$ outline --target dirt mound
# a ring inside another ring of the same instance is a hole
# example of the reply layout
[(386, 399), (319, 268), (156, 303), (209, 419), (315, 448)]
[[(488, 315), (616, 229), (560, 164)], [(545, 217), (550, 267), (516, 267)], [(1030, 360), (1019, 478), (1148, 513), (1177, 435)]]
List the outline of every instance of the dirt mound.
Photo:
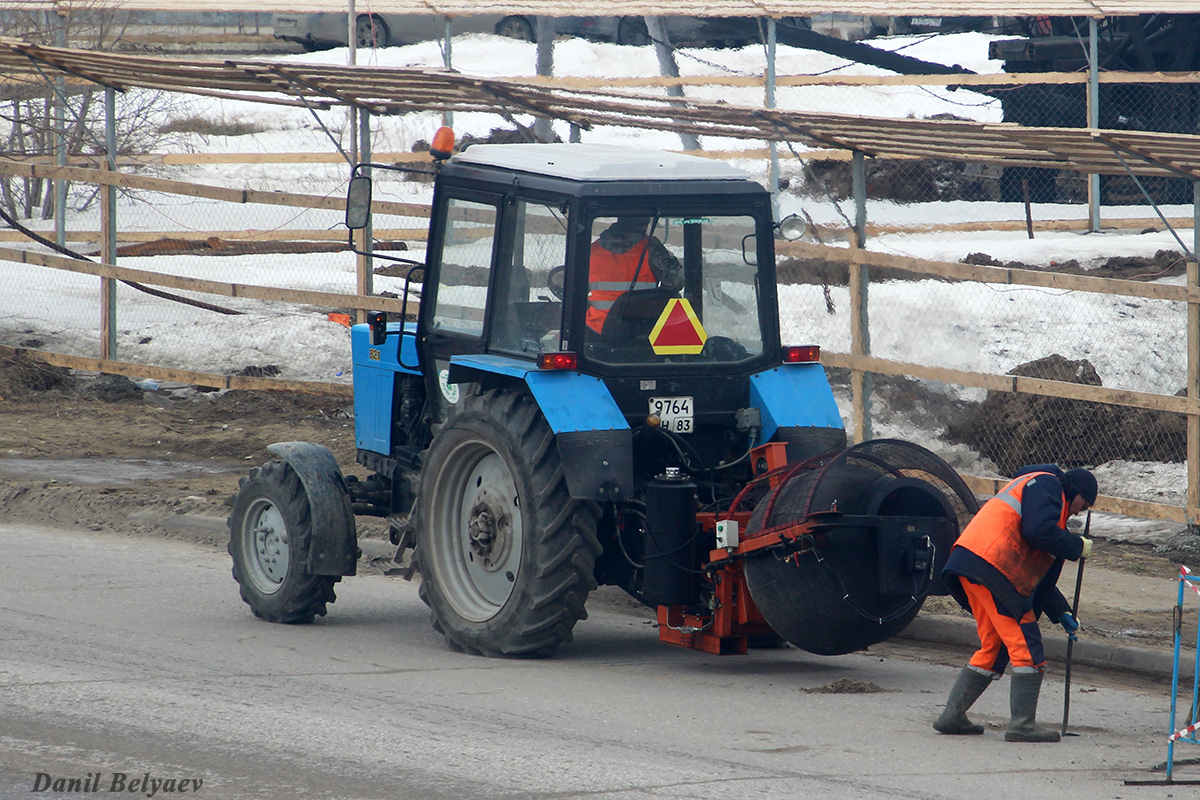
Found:
[(32, 360), (18, 353), (12, 356), (0, 356), (0, 400), (24, 399), (41, 392), (61, 390), (70, 390), (75, 384), (73, 373), (68, 369), (54, 366)]
[[(1092, 467), (1112, 460), (1183, 461), (1186, 457), (1186, 416), (1179, 414), (1106, 405), (1089, 401), (992, 391), (962, 422), (948, 426), (947, 437), (969, 446), (992, 460), (1002, 474), (1011, 476), (1016, 470), (1028, 464), (1055, 463), (1065, 467)], [(1102, 386), (1102, 380), (1089, 360), (1072, 361), (1056, 354), (1015, 367), (1007, 374), (1096, 386)]]
[(968, 264), (1038, 271), (1047, 271), (1127, 280), (1154, 279), (1183, 275), (1186, 268), (1186, 257), (1181, 252), (1173, 250), (1158, 250), (1152, 258), (1136, 256), (1120, 256), (1108, 258), (1098, 264), (1084, 267), (1078, 260), (1072, 259), (1062, 262), (1053, 262), (1044, 266), (1032, 265), (1017, 261), (1002, 262), (985, 253), (972, 253), (961, 261)]
[[(179, 531), (168, 522), (190, 516), (220, 520), (229, 512), (224, 503), (250, 468), (278, 457), (266, 448), (277, 441), (312, 441), (329, 447), (347, 475), (356, 473), (352, 403), (348, 398), (247, 391), (203, 392), (176, 383), (154, 390), (120, 376), (78, 372), (49, 366), (17, 356), (0, 359), (0, 518), (82, 526), (98, 530), (202, 538), (207, 534)], [(132, 469), (136, 478), (123, 477)]]
[(885, 691), (882, 687), (871, 682), (856, 680), (848, 678), (840, 678), (828, 684), (809, 690), (810, 693), (849, 694), (879, 693)]
[[(962, 200), (971, 201), (1000, 200), (998, 176), (974, 166), (960, 162), (932, 159), (905, 160), (871, 159), (866, 164), (867, 196), (873, 199), (883, 199), (904, 203)], [(805, 184), (801, 190), (816, 195), (827, 193), (835, 199), (842, 200), (849, 198), (852, 192), (852, 165), (848, 162), (831, 162), (816, 162), (812, 165), (813, 185)]]
[[(961, 261), (966, 264), (1129, 280), (1148, 280), (1183, 275), (1186, 267), (1185, 255), (1176, 250), (1159, 250), (1153, 257), (1123, 256), (1108, 258), (1098, 264), (1085, 266), (1076, 260), (1037, 265), (1016, 261), (1002, 261), (984, 253), (971, 253)], [(777, 279), (780, 284), (813, 284), (843, 286), (848, 284), (848, 264), (817, 258), (784, 258), (777, 265)], [(926, 280), (951, 281), (947, 278), (887, 267), (871, 266), (869, 279), (873, 282), (897, 280), (913, 281)]]

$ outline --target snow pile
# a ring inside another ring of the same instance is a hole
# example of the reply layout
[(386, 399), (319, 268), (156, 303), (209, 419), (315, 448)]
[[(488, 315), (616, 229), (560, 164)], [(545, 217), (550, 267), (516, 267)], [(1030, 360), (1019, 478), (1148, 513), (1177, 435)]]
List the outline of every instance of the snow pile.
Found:
[[(1122, 298), (983, 285), (895, 281), (872, 284), (872, 349), (878, 356), (910, 362), (995, 374), (1051, 353), (1092, 361), (1108, 387), (1171, 394), (1187, 377), (1181, 343), (1185, 310), (1178, 304)], [(227, 317), (180, 304), (169, 307), (122, 285), (118, 305), (118, 354), (125, 360), (215, 372), (231, 372), (248, 365), (278, 366), (284, 379), (350, 381), (349, 332), (314, 310), (208, 297), (202, 299), (254, 313)], [(98, 282), (95, 278), (0, 261), (0, 343), (99, 356)], [(1043, 264), (1074, 259), (1086, 265), (1111, 255), (1146, 255), (1179, 246), (1167, 232), (1041, 233), (1031, 241), (1023, 231), (888, 234), (869, 242), (871, 250), (954, 262), (979, 251), (1001, 260)], [(120, 197), (118, 215), (122, 230), (199, 232), (258, 229), (337, 229), (341, 222), (337, 213), (235, 205), (142, 192)], [(162, 256), (120, 260), (123, 266), (223, 281), (351, 293), (355, 282), (354, 256), (340, 252), (303, 255), (238, 257)], [(215, 153), (333, 152), (327, 133), (306, 109), (191, 96), (171, 103), (170, 113), (253, 121), (264, 132), (236, 137), (197, 137), (182, 148)], [(816, 87), (780, 88), (777, 103), (788, 108), (925, 117), (944, 112), (981, 121), (999, 121), (999, 102), (971, 92), (924, 87)], [(849, 301), (845, 287), (829, 287), (835, 313), (828, 313), (822, 286), (790, 285), (780, 288), (784, 341), (821, 344), (828, 351), (849, 351)], [(555, 43), (554, 74), (604, 79), (658, 75), (653, 50), (569, 39)], [(1184, 465), (1123, 462), (1100, 465), (1097, 471), (1103, 493), (1175, 504), (1183, 503)], [(534, 75), (535, 46), (493, 36), (473, 35), (453, 40), (453, 65), (463, 72), (487, 76)], [(243, 167), (237, 179), (249, 186), (326, 195), (343, 193), (349, 170), (343, 162), (324, 165), (261, 164)], [(868, 210), (873, 222), (912, 224), (1024, 217), (1014, 204), (950, 202), (905, 205), (872, 201)], [(987, 35), (957, 34), (926, 39), (894, 38), (879, 44), (921, 58), (996, 73), (1000, 64), (986, 60)], [(875, 435), (907, 439), (933, 449), (964, 473), (995, 475), (994, 466), (905, 414), (893, 413), (875, 422)], [(681, 50), (678, 59), (683, 75), (762, 75), (766, 63), (762, 47), (731, 50)], [(440, 114), (377, 118), (373, 151), (408, 151), (442, 124)], [(820, 53), (779, 47), (779, 74), (886, 74), (879, 70)], [(359, 53), (359, 64), (441, 68), (444, 59), (438, 42)], [(1180, 527), (1105, 515), (1092, 528), (1105, 536), (1155, 542)], [(670, 133), (629, 129), (598, 129), (584, 133), (585, 140), (676, 150), (679, 137)], [(781, 213), (806, 212), (819, 222), (837, 222), (835, 205), (785, 193), (781, 198)], [(688, 89), (689, 95), (745, 105), (761, 104), (761, 88)], [(378, 190), (383, 199), (428, 202), (429, 184), (381, 180)], [(459, 113), (453, 118), (457, 134), (483, 136), (503, 123), (493, 116)], [(229, 183), (213, 166), (174, 168), (172, 176), (204, 183)], [(346, 146), (350, 136), (344, 111), (322, 112), (323, 125)], [(1083, 205), (1036, 206), (1037, 219), (1085, 217)], [(344, 64), (345, 50), (283, 58), (293, 62)], [(72, 214), (70, 229), (98, 230), (98, 209)], [(704, 139), (709, 150), (762, 147), (758, 142)], [(377, 277), (375, 291), (402, 292), (402, 279)], [(376, 227), (423, 226), (420, 220), (376, 220)], [(1109, 216), (1148, 214), (1139, 209), (1104, 209)], [(843, 417), (850, 421), (848, 395), (838, 391)], [(960, 399), (980, 400), (983, 392), (959, 390)], [(1168, 216), (1190, 216), (1190, 208), (1167, 208)], [(554, 131), (566, 141), (567, 124), (555, 122)], [(766, 176), (763, 164), (747, 163), (756, 175)]]

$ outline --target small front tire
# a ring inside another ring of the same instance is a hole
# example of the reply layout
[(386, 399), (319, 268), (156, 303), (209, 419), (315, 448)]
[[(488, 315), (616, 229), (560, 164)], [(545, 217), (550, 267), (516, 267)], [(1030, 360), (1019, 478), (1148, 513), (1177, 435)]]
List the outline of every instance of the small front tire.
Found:
[(241, 479), (228, 522), (230, 537), (228, 550), (233, 560), (233, 576), (241, 588), (241, 596), (257, 617), (272, 622), (300, 624), (312, 622), (315, 616), (325, 616), (328, 603), (336, 600), (333, 586), (338, 577), (308, 574), (307, 564), (312, 538), (312, 526), (309, 501), (302, 482), (294, 470), (285, 461), (272, 461), (250, 472), (249, 477)]

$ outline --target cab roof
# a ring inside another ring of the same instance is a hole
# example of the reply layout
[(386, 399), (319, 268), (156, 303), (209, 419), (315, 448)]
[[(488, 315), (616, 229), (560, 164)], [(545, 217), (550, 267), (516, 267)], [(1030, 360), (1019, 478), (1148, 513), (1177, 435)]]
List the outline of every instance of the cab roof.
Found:
[(477, 144), (469, 146), (451, 159), (452, 163), (477, 165), (579, 181), (680, 180), (746, 180), (750, 178), (748, 173), (721, 161), (696, 156), (605, 144), (537, 143), (515, 143), (511, 144)]

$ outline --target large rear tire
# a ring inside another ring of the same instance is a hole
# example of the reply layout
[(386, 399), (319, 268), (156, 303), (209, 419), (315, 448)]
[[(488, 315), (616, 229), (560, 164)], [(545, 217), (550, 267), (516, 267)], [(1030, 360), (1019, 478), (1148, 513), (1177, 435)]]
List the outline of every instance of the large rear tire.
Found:
[(241, 596), (258, 618), (278, 623), (311, 623), (315, 616), (325, 616), (329, 604), (336, 600), (333, 584), (339, 579), (335, 576), (311, 575), (306, 569), (312, 538), (312, 526), (309, 501), (302, 482), (294, 470), (285, 461), (273, 461), (250, 471), (249, 477), (241, 479), (228, 522), (230, 537), (228, 550), (233, 560), (233, 577), (241, 587)]
[(598, 505), (570, 498), (554, 435), (533, 399), (524, 393), (492, 391), (466, 397), (461, 408), (439, 429), (425, 455), (417, 504), (415, 559), (422, 576), (420, 595), (430, 608), (432, 624), (455, 650), (484, 655), (549, 655), (560, 643), (572, 641), (572, 627), (587, 616), (584, 606), (588, 593), (595, 587), (594, 564), (601, 550), (596, 533)]

